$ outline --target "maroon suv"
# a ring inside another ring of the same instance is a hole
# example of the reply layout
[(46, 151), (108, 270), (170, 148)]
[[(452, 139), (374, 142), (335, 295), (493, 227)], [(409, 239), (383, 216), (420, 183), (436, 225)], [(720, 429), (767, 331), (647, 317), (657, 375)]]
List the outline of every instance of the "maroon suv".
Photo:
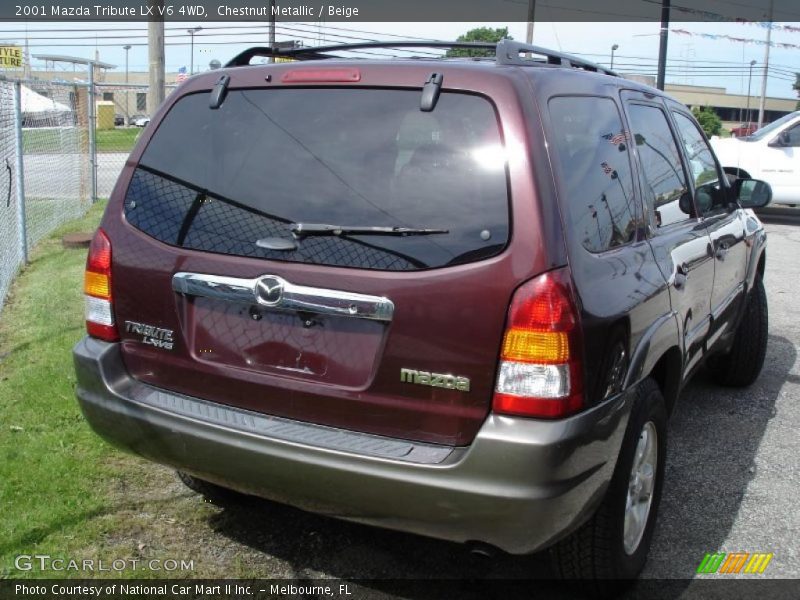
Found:
[[(703, 363), (723, 385), (749, 385), (760, 373), (767, 341), (767, 306), (763, 283), (766, 234), (751, 208), (770, 201), (770, 186), (753, 180), (728, 181), (689, 109), (659, 92), (574, 57), (508, 41), (468, 46), (490, 51), (489, 59), (336, 59), (336, 51), (380, 44), (282, 50), (296, 62), (245, 66), (267, 48), (244, 52), (224, 69), (190, 78), (160, 108), (125, 164), (89, 253), (86, 275), (87, 336), (74, 348), (78, 398), (88, 422), (102, 437), (127, 450), (178, 469), (187, 483), (199, 490), (233, 489), (347, 519), (459, 542), (488, 544), (516, 554), (550, 547), (563, 576), (628, 578), (643, 568), (654, 526), (665, 465), (666, 421), (684, 384)], [(450, 47), (468, 44), (392, 43), (387, 47)]]

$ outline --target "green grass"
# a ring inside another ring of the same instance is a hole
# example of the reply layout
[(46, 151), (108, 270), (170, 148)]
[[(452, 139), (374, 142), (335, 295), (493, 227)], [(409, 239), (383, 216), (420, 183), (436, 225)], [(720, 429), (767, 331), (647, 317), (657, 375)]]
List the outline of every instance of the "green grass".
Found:
[[(88, 151), (88, 142), (85, 138), (85, 131), (78, 128), (29, 128), (23, 130), (23, 146), (25, 154), (37, 154), (57, 152), (64, 147), (79, 149), (83, 151)], [(117, 128), (110, 130), (96, 130), (96, 146), (98, 152), (130, 152), (143, 129), (135, 126), (130, 128)]]
[(104, 204), (98, 202), (83, 219), (70, 223), (37, 247), (30, 263), (18, 277), (0, 317), (0, 409), (3, 415), (0, 427), (0, 577), (11, 572), (14, 555), (52, 549), (52, 536), (61, 536), (57, 549), (66, 552), (85, 543), (84, 537), (95, 528), (85, 526), (87, 519), (102, 512), (105, 503), (102, 482), (111, 472), (106, 459), (111, 451), (92, 434), (82, 418), (74, 396), (75, 378), (71, 364), (70, 349), (83, 333), (82, 274), (86, 251), (62, 249), (59, 236), (69, 231), (92, 231), (98, 223)]
[(143, 129), (138, 127), (132, 127), (128, 128), (117, 128), (109, 130), (98, 130), (96, 133), (96, 143), (98, 152), (130, 152)]
[[(252, 575), (253, 571), (243, 572), (215, 558), (216, 547), (206, 548), (201, 537), (208, 534), (207, 521), (219, 511), (180, 485), (172, 470), (117, 451), (92, 432), (81, 413), (76, 398), (71, 349), (84, 334), (82, 283), (86, 249), (63, 249), (60, 236), (71, 231), (93, 231), (99, 223), (105, 202), (93, 205), (85, 217), (69, 223), (36, 246), (28, 266), (17, 276), (0, 317), (0, 517), (0, 578), (144, 577), (233, 576)], [(15, 568), (16, 556), (40, 554), (60, 559), (90, 559), (108, 564), (117, 559), (198, 559), (198, 571), (168, 572), (127, 567), (121, 571), (42, 570), (36, 565), (29, 571)]]

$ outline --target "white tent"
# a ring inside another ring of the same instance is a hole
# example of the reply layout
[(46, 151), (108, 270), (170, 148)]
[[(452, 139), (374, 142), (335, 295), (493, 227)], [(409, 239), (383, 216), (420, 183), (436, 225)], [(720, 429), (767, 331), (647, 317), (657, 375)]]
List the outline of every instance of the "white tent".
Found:
[(71, 112), (70, 108), (52, 99), (37, 93), (24, 85), (21, 88), (21, 107), (23, 113), (63, 112)]

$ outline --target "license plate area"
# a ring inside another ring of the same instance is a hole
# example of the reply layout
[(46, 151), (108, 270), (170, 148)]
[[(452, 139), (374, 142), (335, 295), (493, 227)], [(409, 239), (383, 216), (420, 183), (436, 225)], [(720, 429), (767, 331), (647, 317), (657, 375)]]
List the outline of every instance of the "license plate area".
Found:
[(310, 312), (277, 310), (255, 304), (234, 303), (214, 298), (196, 297), (190, 300), (192, 305), (190, 331), (192, 355), (199, 361), (283, 377), (322, 382), (344, 387), (362, 387), (368, 385), (375, 368), (384, 338), (386, 325), (381, 321), (315, 314)]

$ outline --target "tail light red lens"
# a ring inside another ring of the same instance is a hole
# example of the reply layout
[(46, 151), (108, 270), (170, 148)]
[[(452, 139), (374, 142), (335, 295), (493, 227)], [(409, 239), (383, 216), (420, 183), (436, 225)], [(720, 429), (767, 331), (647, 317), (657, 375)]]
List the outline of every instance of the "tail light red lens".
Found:
[(541, 418), (560, 418), (578, 411), (584, 404), (582, 378), (582, 344), (579, 317), (574, 290), (567, 269), (558, 269), (544, 274), (522, 285), (515, 293), (509, 308), (508, 321), (500, 357), (500, 364), (493, 402), (493, 409), (496, 413)]
[(111, 244), (103, 229), (98, 229), (91, 243), (87, 259), (84, 281), (86, 327), (88, 335), (107, 341), (119, 341), (119, 336), (114, 322), (111, 280)]

